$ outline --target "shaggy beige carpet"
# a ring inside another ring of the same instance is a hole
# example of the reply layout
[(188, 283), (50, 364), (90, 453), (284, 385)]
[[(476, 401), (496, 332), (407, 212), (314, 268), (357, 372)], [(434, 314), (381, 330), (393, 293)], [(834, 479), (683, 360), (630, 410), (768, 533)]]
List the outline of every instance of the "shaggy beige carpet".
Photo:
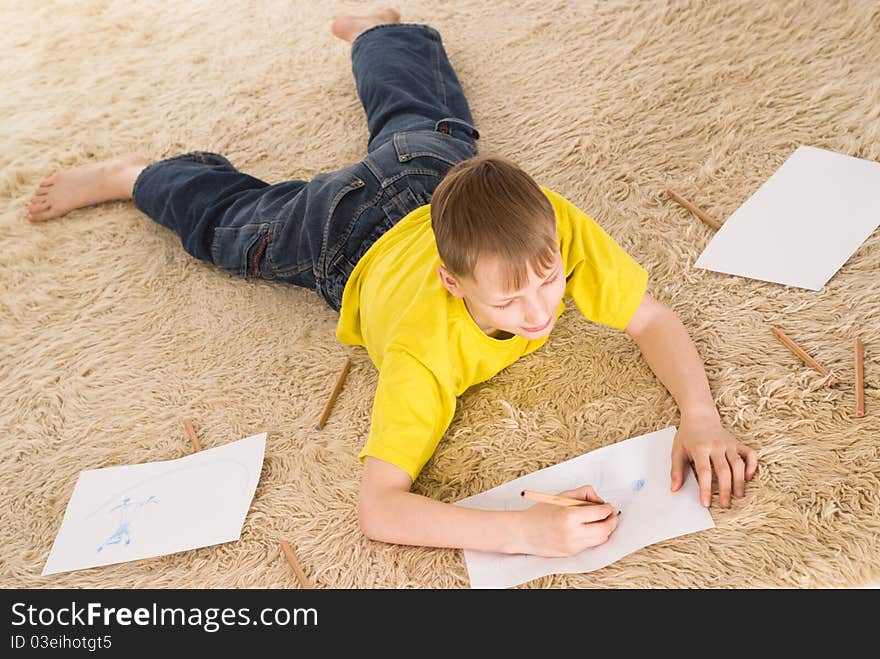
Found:
[[(244, 170), (272, 182), (341, 167), (362, 158), (368, 134), (350, 71), (349, 47), (328, 32), (332, 15), (366, 9), (361, 3), (278, 0), (257, 3), (85, 0), (43, 3), (3, 1), (0, 40), (0, 506), (1, 586), (13, 587), (298, 587), (277, 542), (290, 540), (307, 574), (322, 588), (393, 588), (468, 587), (462, 551), (393, 546), (363, 539), (354, 509), (361, 467), (355, 457), (366, 437), (377, 373), (364, 351), (340, 346), (333, 337), (337, 316), (312, 292), (272, 282), (236, 279), (183, 253), (178, 238), (125, 203), (110, 203), (37, 226), (25, 221), (27, 199), (43, 177), (57, 170), (134, 149), (153, 159), (192, 149), (219, 150)], [(624, 588), (839, 587), (880, 580), (880, 276), (880, 235), (874, 234), (818, 294), (694, 269), (692, 264), (711, 236), (711, 230), (663, 194), (670, 185), (723, 221), (802, 143), (880, 161), (880, 5), (876, 2), (720, 1), (500, 2), (416, 0), (399, 4), (404, 20), (437, 26), (471, 103), (483, 152), (506, 155), (595, 218), (651, 272), (650, 291), (678, 313), (698, 343), (724, 423), (760, 453), (758, 475), (729, 511), (712, 507), (716, 529), (657, 543), (594, 573), (545, 577), (523, 587)], [(677, 407), (626, 335), (587, 323), (571, 305), (546, 346), (465, 395), (438, 452), (415, 486), (419, 492), (449, 503), (590, 450), (678, 422)], [(206, 448), (267, 430), (265, 467), (239, 541), (159, 558), (52, 576), (40, 576), (78, 475), (84, 469), (178, 458), (191, 452), (182, 419), (189, 416)], [(841, 378), (833, 390), (772, 337), (775, 323)], [(854, 419), (853, 336), (865, 340), (866, 418)], [(312, 429), (347, 354), (354, 365), (324, 431)]]

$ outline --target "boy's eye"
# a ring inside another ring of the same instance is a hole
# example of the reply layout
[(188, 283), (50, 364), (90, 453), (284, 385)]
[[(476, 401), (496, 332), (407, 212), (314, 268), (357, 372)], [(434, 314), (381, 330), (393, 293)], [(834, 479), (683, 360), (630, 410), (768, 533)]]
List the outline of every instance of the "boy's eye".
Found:
[(504, 309), (509, 307), (512, 303), (512, 301), (508, 301), (508, 302), (502, 305), (493, 305), (495, 308), (500, 309)]

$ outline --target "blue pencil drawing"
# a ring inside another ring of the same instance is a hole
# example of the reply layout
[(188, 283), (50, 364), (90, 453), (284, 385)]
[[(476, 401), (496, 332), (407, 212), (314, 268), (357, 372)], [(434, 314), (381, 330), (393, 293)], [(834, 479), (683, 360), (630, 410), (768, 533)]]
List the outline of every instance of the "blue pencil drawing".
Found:
[(110, 513), (119, 510), (119, 520), (117, 529), (107, 538), (102, 545), (97, 548), (96, 552), (100, 552), (107, 546), (120, 544), (129, 545), (132, 539), (131, 532), (131, 524), (138, 515), (143, 507), (149, 504), (159, 504), (158, 499), (152, 495), (145, 499), (140, 501), (132, 501), (130, 497), (125, 497), (120, 504), (110, 509)]
[(262, 468), (267, 434), (265, 432), (180, 458), (139, 464), (110, 466), (80, 472), (55, 541), (43, 571), (43, 575), (166, 555), (237, 540), (255, 492)]
[(639, 479), (634, 481), (633, 480), (632, 487), (631, 485), (633, 491), (639, 491), (644, 487), (646, 482), (645, 479)]

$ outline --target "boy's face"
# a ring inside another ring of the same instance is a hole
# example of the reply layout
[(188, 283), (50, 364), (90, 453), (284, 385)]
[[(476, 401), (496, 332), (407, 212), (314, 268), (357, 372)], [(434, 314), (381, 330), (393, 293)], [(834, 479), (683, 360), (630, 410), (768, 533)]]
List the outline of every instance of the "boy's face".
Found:
[(548, 270), (538, 273), (528, 268), (528, 283), (518, 291), (505, 290), (496, 259), (489, 258), (478, 261), (472, 277), (453, 277), (442, 265), (437, 269), (442, 281), (451, 294), (463, 298), (470, 314), (481, 330), (490, 335), (500, 330), (529, 339), (536, 339), (549, 335), (555, 323), (556, 311), (563, 297), (566, 284), (561, 255), (558, 249), (554, 256), (554, 262)]

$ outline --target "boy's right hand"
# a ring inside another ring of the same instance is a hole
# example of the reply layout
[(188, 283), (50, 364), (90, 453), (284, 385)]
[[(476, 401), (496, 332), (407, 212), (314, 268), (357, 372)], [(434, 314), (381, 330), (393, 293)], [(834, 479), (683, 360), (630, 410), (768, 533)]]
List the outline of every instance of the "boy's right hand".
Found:
[(521, 512), (524, 553), (548, 557), (561, 557), (574, 555), (588, 548), (605, 543), (618, 524), (617, 510), (603, 501), (589, 484), (575, 489), (559, 493), (559, 496), (595, 502), (602, 505), (566, 506), (538, 503)]

